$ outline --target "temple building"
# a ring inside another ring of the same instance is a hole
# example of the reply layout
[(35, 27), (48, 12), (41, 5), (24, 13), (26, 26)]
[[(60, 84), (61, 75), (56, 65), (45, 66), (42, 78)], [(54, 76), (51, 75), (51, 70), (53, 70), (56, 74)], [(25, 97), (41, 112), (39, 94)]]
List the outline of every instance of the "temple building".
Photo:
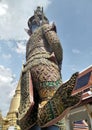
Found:
[(81, 101), (78, 106), (74, 108), (69, 112), (65, 118), (66, 120), (66, 130), (92, 130), (92, 66), (91, 66), (87, 68), (81, 72), (79, 74), (76, 85), (72, 92), (72, 95), (76, 95), (77, 93), (81, 93), (82, 97)]

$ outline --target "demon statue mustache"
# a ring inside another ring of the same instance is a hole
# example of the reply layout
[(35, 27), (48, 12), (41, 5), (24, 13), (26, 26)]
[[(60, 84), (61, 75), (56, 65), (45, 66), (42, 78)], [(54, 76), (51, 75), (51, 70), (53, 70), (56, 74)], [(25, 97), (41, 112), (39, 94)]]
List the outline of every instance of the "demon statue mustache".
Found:
[(23, 69), (21, 77), (21, 97), (19, 109), (18, 119), (18, 123), (20, 126), (22, 130), (36, 130), (35, 126), (39, 126), (39, 129), (43, 129), (43, 130), (47, 128), (49, 130), (50, 127), (57, 124), (58, 127), (58, 121), (60, 121), (67, 113), (73, 107), (79, 102), (80, 98), (81, 97), (75, 96), (71, 96), (72, 89), (74, 88), (78, 74), (78, 73), (73, 74), (69, 80), (63, 84), (61, 74), (61, 68), (63, 56), (63, 50), (59, 39), (57, 35), (56, 27), (54, 23), (50, 24), (49, 25), (49, 21), (46, 17), (43, 12), (43, 10), (41, 7), (37, 7), (36, 11), (34, 11), (34, 14), (28, 21), (29, 30), (27, 30), (27, 34), (28, 33), (30, 37), (27, 43), (26, 48), (26, 62)]

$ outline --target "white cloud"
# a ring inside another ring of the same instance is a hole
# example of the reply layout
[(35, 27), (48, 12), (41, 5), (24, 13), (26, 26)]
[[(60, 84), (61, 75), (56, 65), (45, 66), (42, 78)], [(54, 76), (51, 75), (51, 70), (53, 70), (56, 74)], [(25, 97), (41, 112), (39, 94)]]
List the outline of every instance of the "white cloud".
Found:
[(11, 93), (14, 89), (15, 91), (16, 85), (15, 76), (9, 68), (5, 68), (4, 66), (0, 65), (0, 108), (4, 116), (6, 115), (6, 114), (9, 110), (10, 103), (11, 99)]
[(25, 54), (26, 50), (26, 45), (24, 41), (20, 41), (16, 43), (17, 45), (16, 49), (14, 50), (18, 53), (21, 54)]
[(9, 94), (9, 98), (12, 98), (15, 93), (15, 89), (13, 89)]
[(0, 3), (0, 16), (5, 15), (7, 11), (8, 7), (8, 5)]
[(0, 19), (0, 38), (3, 39), (23, 39), (21, 40), (28, 38), (28, 36), (24, 30), (27, 26), (27, 24), (28, 18), (32, 16), (34, 11), (35, 10), (38, 5), (39, 7), (39, 5), (44, 7), (44, 11), (47, 8), (50, 3), (51, 0), (25, 0), (27, 1), (23, 0), (18, 1), (14, 0), (2, 0), (4, 1), (0, 3), (1, 4), (0, 8), (1, 12)]
[(72, 52), (75, 54), (79, 54), (80, 52), (80, 50), (76, 49), (72, 49)]
[(66, 65), (66, 66), (69, 70), (76, 71), (77, 71), (77, 66), (74, 64), (70, 64), (72, 65)]
[(76, 65), (71, 65), (71, 70), (73, 71), (77, 71), (77, 69)]
[(7, 60), (8, 59), (10, 59), (12, 57), (11, 54), (2, 54), (2, 57)]

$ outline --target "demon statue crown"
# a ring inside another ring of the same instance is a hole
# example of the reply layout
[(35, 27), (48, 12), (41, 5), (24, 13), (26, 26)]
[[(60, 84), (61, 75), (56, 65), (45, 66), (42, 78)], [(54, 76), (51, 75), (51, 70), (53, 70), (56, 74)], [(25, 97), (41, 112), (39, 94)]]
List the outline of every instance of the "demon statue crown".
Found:
[(36, 11), (34, 11), (34, 17), (33, 15), (30, 19), (29, 17), (28, 24), (28, 26), (31, 31), (35, 26), (37, 27), (41, 27), (40, 26), (46, 23), (48, 24), (49, 22), (47, 18), (46, 17), (43, 12), (43, 8), (39, 7), (38, 6)]
[(33, 126), (39, 125), (38, 126), (43, 129), (58, 124), (59, 121), (63, 119), (63, 118), (67, 113), (72, 108), (80, 101), (80, 97), (76, 96), (71, 96), (72, 89), (74, 88), (78, 74), (78, 73), (73, 74), (69, 80), (63, 84), (61, 74), (61, 68), (63, 56), (63, 50), (59, 39), (57, 35), (56, 28), (55, 24), (49, 24), (49, 20), (46, 17), (43, 12), (43, 8), (39, 7), (38, 6), (35, 12), (34, 10), (34, 15), (28, 20), (28, 24), (30, 35), (30, 37), (27, 43), (26, 48), (26, 62), (23, 69), (21, 77), (21, 84), (20, 82), (21, 90), (21, 96), (19, 110), (18, 119), (18, 123), (20, 126), (22, 130), (31, 130)]

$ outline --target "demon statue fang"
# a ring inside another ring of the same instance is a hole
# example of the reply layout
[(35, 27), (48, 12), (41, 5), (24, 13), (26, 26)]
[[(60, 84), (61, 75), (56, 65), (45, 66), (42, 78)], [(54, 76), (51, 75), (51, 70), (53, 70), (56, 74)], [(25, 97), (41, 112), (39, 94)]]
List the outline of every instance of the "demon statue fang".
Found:
[(34, 11), (34, 15), (30, 18), (29, 17), (28, 24), (29, 30), (27, 30), (27, 34), (28, 33), (30, 37), (27, 43), (26, 48), (26, 62), (23, 69), (21, 77), (21, 84), (20, 82), (21, 88), (21, 96), (19, 110), (18, 119), (18, 123), (20, 126), (22, 130), (31, 130), (33, 126), (39, 126), (39, 128), (44, 129), (48, 128), (54, 125), (58, 124), (59, 121), (68, 113), (70, 109), (74, 107), (74, 105), (78, 104), (80, 97), (76, 96), (71, 97), (71, 93), (75, 85), (78, 74), (78, 73), (73, 74), (70, 79), (66, 82), (62, 83), (61, 71), (61, 67), (63, 56), (63, 52), (61, 44), (56, 31), (56, 27), (54, 23), (50, 24), (49, 25), (49, 21), (46, 17), (43, 12), (43, 10), (41, 7), (37, 7), (36, 11)]

